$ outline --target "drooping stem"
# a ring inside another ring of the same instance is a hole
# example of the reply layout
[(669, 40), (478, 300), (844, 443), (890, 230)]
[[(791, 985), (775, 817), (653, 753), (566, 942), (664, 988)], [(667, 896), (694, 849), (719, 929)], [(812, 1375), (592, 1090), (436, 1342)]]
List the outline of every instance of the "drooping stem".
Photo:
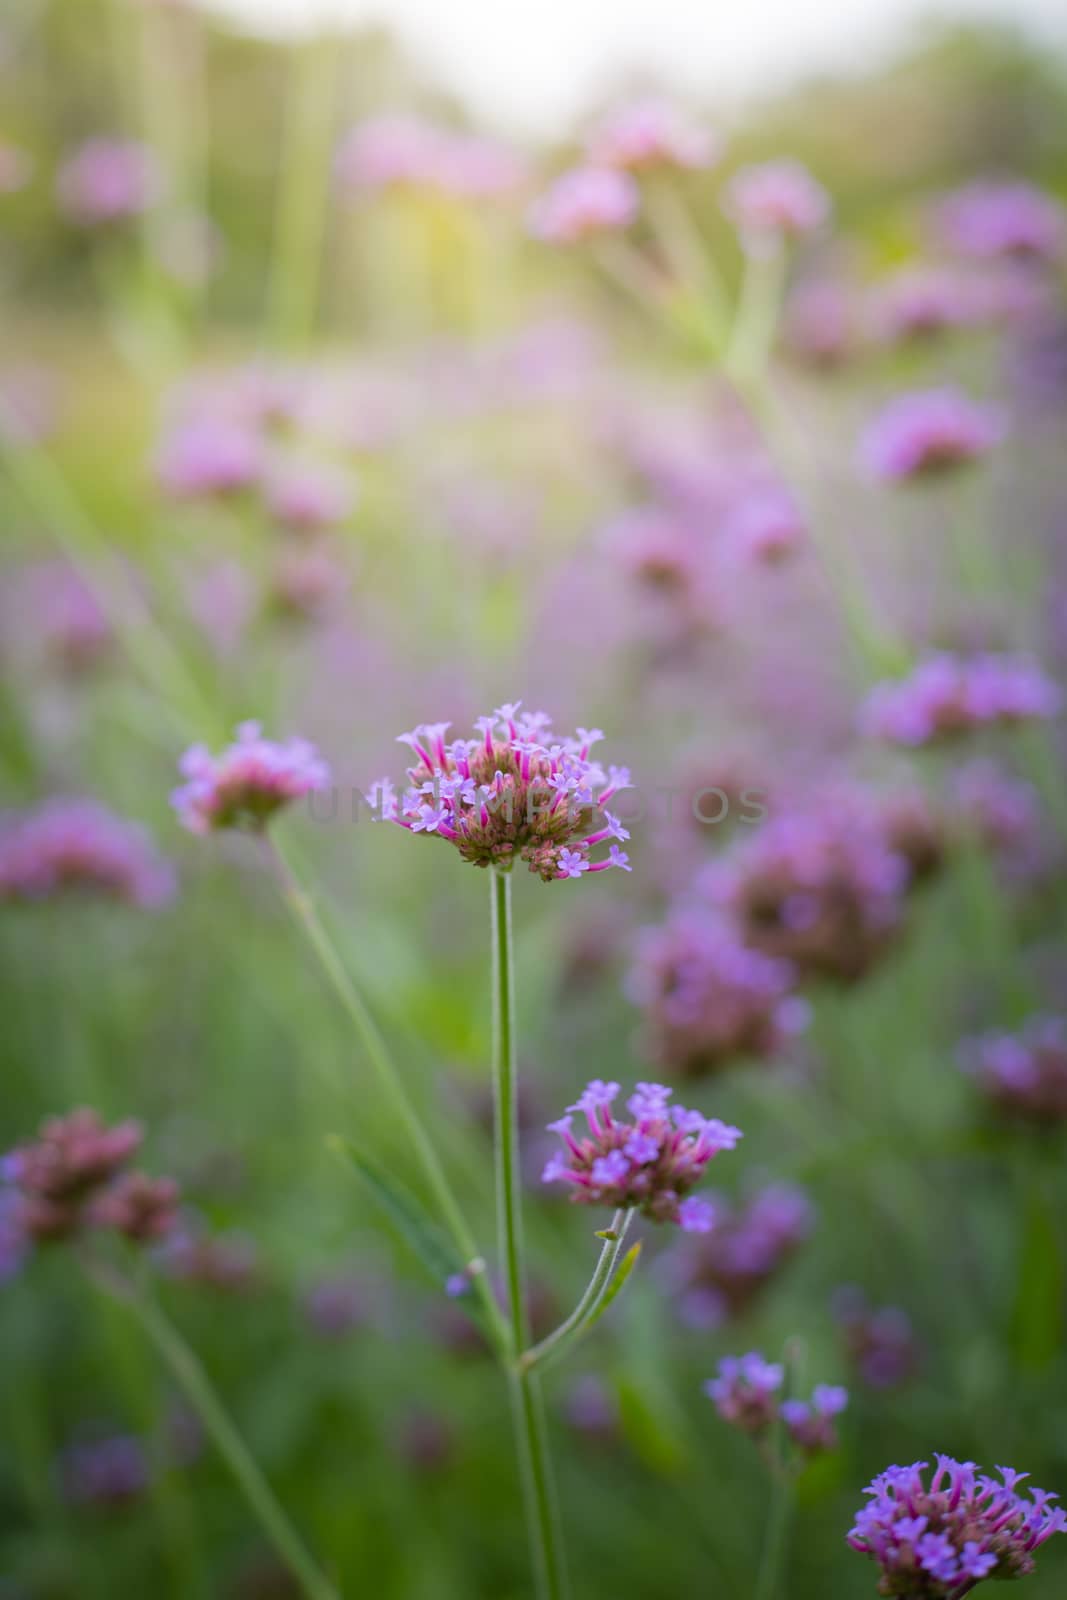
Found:
[[(480, 1255), (437, 1153), (406, 1090), (379, 1029), (319, 915), (313, 899), (300, 882), (288, 856), (273, 834), (263, 835), (264, 846), (277, 875), (283, 898), (312, 948), (355, 1030), (381, 1089), (402, 1126), (446, 1226), (466, 1262), (473, 1262)], [(474, 1276), (472, 1286), (481, 1299), (493, 1345), (501, 1354), (507, 1343), (507, 1331), (485, 1273)]]
[(527, 1524), (539, 1595), (544, 1600), (563, 1600), (568, 1589), (547, 1440), (546, 1422), (537, 1376), (518, 1362), (529, 1338), (525, 1292), (518, 1138), (514, 974), (509, 873), (490, 870), (493, 996), (493, 1061), (498, 1225), (511, 1328), (511, 1370), (509, 1376), (516, 1444)]
[(616, 1212), (610, 1227), (605, 1233), (603, 1248), (589, 1284), (571, 1315), (540, 1343), (526, 1350), (519, 1359), (520, 1368), (528, 1371), (550, 1359), (556, 1359), (572, 1346), (595, 1317), (609, 1288), (633, 1213), (627, 1208)]
[(226, 1410), (196, 1354), (149, 1294), (121, 1275), (98, 1263), (87, 1264), (89, 1280), (104, 1293), (130, 1308), (190, 1402), (240, 1486), (249, 1505), (271, 1542), (310, 1600), (340, 1600), (340, 1592), (324, 1575), (292, 1524)]

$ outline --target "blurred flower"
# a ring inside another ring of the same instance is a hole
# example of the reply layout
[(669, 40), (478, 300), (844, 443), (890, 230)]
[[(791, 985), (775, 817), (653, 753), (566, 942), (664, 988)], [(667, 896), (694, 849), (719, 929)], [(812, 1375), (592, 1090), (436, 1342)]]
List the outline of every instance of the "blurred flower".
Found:
[(953, 815), (961, 819), (965, 830), (995, 852), (1009, 854), (1024, 851), (1035, 841), (1040, 825), (1040, 813), (1037, 792), (1033, 785), (1004, 771), (989, 759), (979, 759), (966, 764), (955, 772), (949, 785)]
[(31, 812), (0, 818), (0, 899), (39, 900), (72, 890), (96, 895), (152, 910), (170, 901), (176, 889), (173, 869), (158, 855), (146, 831), (91, 800), (53, 796)]
[(1035, 186), (1021, 182), (1007, 183), (978, 182), (969, 185), (948, 196), (940, 206), (939, 221), (944, 234), (951, 245), (962, 253), (980, 258), (1009, 257), (1028, 259), (1055, 259), (1061, 255), (1067, 240), (1067, 213), (1057, 201)]
[(525, 181), (526, 164), (516, 151), (499, 141), (442, 127), (415, 117), (389, 114), (368, 119), (350, 130), (338, 149), (335, 168), (340, 184), (353, 191), (404, 188), (432, 190), (468, 199), (487, 199), (512, 192)]
[(586, 1374), (573, 1379), (566, 1392), (563, 1404), (564, 1416), (571, 1427), (585, 1437), (606, 1442), (618, 1441), (621, 1420), (619, 1404), (615, 1396), (601, 1377), (595, 1374)]
[(937, 1454), (933, 1476), (926, 1482), (927, 1462), (891, 1467), (868, 1486), (869, 1503), (859, 1513), (847, 1540), (852, 1549), (876, 1559), (882, 1571), (881, 1592), (915, 1600), (958, 1600), (985, 1577), (1016, 1578), (1034, 1571), (1033, 1553), (1055, 1533), (1067, 1531), (1067, 1515), (1050, 1505), (1055, 1496), (1034, 1488), (1026, 1498), (1017, 1489), (1025, 1474), (998, 1467), (1002, 1483), (978, 1472), (975, 1465)]
[(259, 832), (278, 811), (294, 800), (327, 787), (330, 771), (310, 742), (296, 737), (279, 744), (263, 737), (258, 722), (246, 722), (238, 725), (236, 742), (215, 757), (202, 744), (191, 747), (180, 760), (180, 772), (188, 781), (173, 792), (171, 799), (182, 825), (201, 836), (219, 828), (241, 828)]
[(413, 1471), (424, 1474), (437, 1474), (454, 1465), (458, 1444), (455, 1432), (451, 1424), (440, 1414), (426, 1409), (419, 1409), (408, 1414), (401, 1424), (397, 1434), (397, 1448), (406, 1465)]
[(848, 1402), (848, 1391), (839, 1385), (817, 1385), (809, 1402), (792, 1399), (782, 1401), (779, 1414), (793, 1443), (807, 1456), (814, 1456), (837, 1448), (838, 1438), (834, 1419), (846, 1409)]
[(0, 139), (0, 195), (12, 194), (25, 187), (30, 178), (33, 168), (33, 158), (23, 149), (5, 140)]
[(160, 1262), (171, 1276), (178, 1280), (225, 1293), (242, 1294), (251, 1292), (259, 1285), (258, 1250), (254, 1240), (235, 1232), (213, 1234), (205, 1231), (199, 1220), (186, 1214), (178, 1226), (166, 1240), (160, 1253)]
[(550, 242), (571, 243), (595, 234), (626, 228), (635, 220), (639, 206), (639, 195), (635, 183), (625, 172), (610, 168), (584, 167), (564, 172), (531, 207), (528, 219), (530, 232), (536, 237)]
[(680, 1319), (691, 1328), (709, 1331), (743, 1315), (789, 1261), (812, 1230), (813, 1208), (804, 1190), (782, 1182), (765, 1186), (746, 1200), (734, 1203), (718, 1193), (710, 1196), (714, 1216), (709, 1231), (678, 1246), (663, 1259), (663, 1278), (677, 1302)]
[(768, 1362), (756, 1351), (740, 1357), (726, 1357), (719, 1361), (717, 1378), (705, 1382), (705, 1391), (712, 1400), (720, 1417), (733, 1426), (753, 1436), (763, 1434), (777, 1418), (779, 1404), (777, 1395), (783, 1384), (785, 1375), (783, 1365)]
[(797, 977), (790, 963), (747, 947), (726, 920), (693, 910), (674, 911), (664, 924), (640, 931), (627, 983), (628, 994), (644, 1010), (644, 1044), (653, 1060), (665, 1069), (689, 1078), (715, 1072), (737, 1060), (766, 1059), (779, 1053), (807, 1024), (809, 1007), (791, 993)]
[(917, 746), (985, 727), (1009, 726), (1035, 718), (1049, 718), (1057, 714), (1062, 700), (1058, 689), (1028, 656), (986, 655), (962, 658), (943, 653), (926, 658), (908, 678), (883, 682), (871, 692), (863, 712), (863, 728), (874, 737), (905, 746)]
[(368, 1283), (351, 1272), (341, 1275), (322, 1278), (309, 1288), (303, 1298), (303, 1310), (308, 1324), (315, 1333), (327, 1340), (342, 1339), (358, 1328), (365, 1326), (370, 1319), (371, 1293)]
[(913, 1377), (921, 1362), (921, 1350), (906, 1312), (895, 1306), (872, 1307), (860, 1289), (846, 1285), (833, 1296), (833, 1313), (842, 1331), (846, 1353), (864, 1383), (876, 1389), (894, 1388)]
[(909, 869), (909, 888), (934, 878), (944, 864), (948, 841), (946, 823), (937, 813), (922, 789), (916, 787), (898, 790), (878, 799), (875, 814), (876, 824), (882, 831), (889, 849), (906, 861)]
[(866, 468), (874, 478), (893, 483), (950, 471), (982, 457), (1004, 437), (1005, 426), (1001, 414), (992, 408), (976, 404), (958, 389), (943, 388), (896, 396), (868, 426), (861, 441), (861, 455)]
[(66, 671), (78, 676), (90, 669), (114, 646), (114, 636), (110, 621), (93, 588), (69, 561), (58, 559), (35, 563), (22, 569), (16, 576), (12, 589), (17, 617), (31, 622), (35, 639), (44, 653)]
[(786, 490), (778, 488), (763, 488), (745, 494), (729, 518), (723, 534), (729, 556), (745, 564), (760, 565), (776, 564), (795, 552), (805, 542), (806, 532), (804, 520), (796, 503)]
[(163, 177), (154, 154), (147, 146), (131, 141), (102, 137), (89, 139), (64, 161), (57, 176), (57, 196), (61, 209), (71, 221), (86, 225), (107, 224), (140, 214), (157, 201), (163, 193)]
[(657, 1084), (641, 1083), (626, 1104), (633, 1120), (615, 1122), (610, 1108), (619, 1091), (619, 1084), (591, 1083), (569, 1112), (584, 1112), (588, 1126), (588, 1136), (571, 1132), (573, 1117), (568, 1115), (548, 1127), (562, 1139), (563, 1151), (550, 1159), (543, 1172), (543, 1182), (563, 1181), (571, 1185), (571, 1203), (638, 1209), (653, 1221), (678, 1223), (686, 1232), (705, 1232), (712, 1226), (714, 1213), (708, 1202), (687, 1195), (701, 1179), (711, 1158), (736, 1146), (742, 1135), (739, 1129), (678, 1106), (668, 1107), (672, 1090)]
[(794, 357), (815, 367), (832, 368), (843, 362), (853, 351), (856, 336), (851, 298), (843, 285), (830, 279), (818, 279), (800, 285), (789, 294), (783, 312), (782, 335), (785, 346)]
[(1031, 1123), (1037, 1128), (1052, 1127), (1067, 1121), (1067, 1022), (1061, 1017), (1035, 1016), (1015, 1035), (992, 1033), (963, 1046), (963, 1063), (984, 1093), (992, 1109), (1001, 1116)]
[(120, 1508), (141, 1497), (147, 1490), (150, 1477), (149, 1462), (143, 1446), (137, 1438), (129, 1435), (114, 1435), (80, 1442), (67, 1447), (60, 1459), (60, 1476), (64, 1497), (70, 1504), (108, 1509)]
[(309, 549), (292, 549), (283, 551), (272, 570), (270, 578), (270, 600), (277, 610), (289, 617), (312, 621), (322, 619), (349, 588), (350, 577), (348, 569), (330, 549), (317, 546)]
[(219, 655), (230, 655), (236, 650), (253, 615), (255, 607), (255, 595), (251, 578), (246, 566), (236, 559), (212, 560), (209, 565), (181, 573), (190, 617)]
[(675, 513), (653, 505), (631, 507), (610, 522), (603, 532), (602, 539), (604, 548), (630, 578), (652, 590), (683, 593), (691, 589), (698, 580), (700, 572), (700, 546), (691, 527)]
[(875, 288), (871, 297), (873, 318), (880, 337), (890, 342), (927, 339), (947, 331), (974, 324), (986, 310), (986, 298), (976, 283), (957, 272), (935, 267), (911, 267), (901, 271)]
[(317, 532), (348, 520), (355, 503), (355, 486), (350, 476), (335, 466), (323, 462), (291, 460), (274, 469), (268, 477), (265, 492), (267, 508), (271, 516), (287, 530), (305, 534)]
[(828, 194), (803, 165), (789, 159), (741, 168), (726, 185), (722, 208), (739, 230), (746, 249), (759, 252), (788, 239), (794, 239), (815, 231), (823, 225), (830, 215), (831, 205)]
[(177, 499), (194, 499), (235, 494), (249, 488), (260, 478), (264, 464), (262, 441), (257, 433), (244, 423), (213, 417), (189, 421), (173, 429), (163, 442), (156, 463), (157, 476), (164, 491)]
[(817, 975), (850, 982), (861, 978), (884, 952), (901, 925), (910, 872), (906, 860), (890, 848), (880, 827), (855, 809), (842, 816), (831, 807), (825, 813), (802, 810), (777, 816), (734, 847), (726, 861), (712, 865), (702, 877), (706, 893), (736, 919), (746, 943), (770, 956), (791, 961), (802, 976)]
[(646, 97), (621, 105), (604, 117), (587, 140), (587, 155), (591, 166), (628, 169), (632, 171), (673, 166), (689, 169), (705, 168), (711, 165), (717, 154), (716, 142), (708, 132), (689, 121), (676, 105), (665, 99)]
[[(579, 729), (574, 737), (556, 741), (546, 713), (520, 714), (520, 702), (475, 720), (481, 737), (444, 743), (449, 723), (419, 726), (398, 738), (415, 752), (416, 764), (407, 770), (410, 785), (399, 801), (388, 778), (376, 783), (366, 797), (377, 819), (394, 822), (414, 833), (434, 834), (451, 842), (471, 864), (509, 869), (520, 859), (546, 882), (629, 865), (617, 842), (628, 839), (628, 832), (605, 806), (614, 793), (631, 786), (628, 772), (618, 767), (602, 768), (588, 753), (603, 736), (599, 730)], [(610, 840), (607, 857), (591, 862), (591, 849)]]
[(174, 1225), (179, 1198), (179, 1187), (171, 1178), (153, 1179), (140, 1171), (122, 1175), (92, 1203), (89, 1214), (92, 1226), (112, 1229), (137, 1242), (154, 1241), (166, 1235)]

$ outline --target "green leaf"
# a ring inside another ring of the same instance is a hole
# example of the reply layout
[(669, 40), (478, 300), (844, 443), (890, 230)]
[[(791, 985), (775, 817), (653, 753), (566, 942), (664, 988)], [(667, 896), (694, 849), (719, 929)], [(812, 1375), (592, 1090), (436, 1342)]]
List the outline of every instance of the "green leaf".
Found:
[(1056, 1358), (1062, 1348), (1065, 1277), (1057, 1219), (1039, 1185), (1033, 1183), (1027, 1197), (1019, 1255), (1019, 1276), (1013, 1315), (1012, 1339), (1020, 1366), (1029, 1371), (1044, 1371)]
[(330, 1147), (347, 1158), (367, 1191), (437, 1284), (441, 1287), (451, 1275), (462, 1273), (469, 1267), (420, 1201), (375, 1160), (346, 1140), (333, 1136), (326, 1141)]
[(622, 1290), (637, 1264), (642, 1248), (641, 1242), (637, 1242), (631, 1248), (618, 1266), (613, 1278), (596, 1309), (583, 1326), (582, 1333), (587, 1332), (603, 1315)]

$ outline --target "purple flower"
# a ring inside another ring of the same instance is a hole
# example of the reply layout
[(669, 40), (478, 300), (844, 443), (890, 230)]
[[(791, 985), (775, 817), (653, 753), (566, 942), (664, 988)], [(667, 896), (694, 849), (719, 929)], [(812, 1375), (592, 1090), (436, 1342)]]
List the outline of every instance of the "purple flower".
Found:
[(165, 492), (177, 499), (192, 499), (231, 495), (247, 489), (260, 478), (264, 464), (263, 445), (258, 433), (245, 423), (217, 417), (193, 419), (177, 428), (164, 440), (156, 464), (158, 479)]
[(627, 173), (606, 167), (583, 167), (564, 172), (531, 207), (528, 219), (529, 230), (536, 238), (555, 243), (571, 243), (596, 234), (627, 228), (634, 220), (638, 212), (639, 198), (636, 186)]
[(1003, 184), (979, 182), (967, 186), (947, 197), (941, 205), (939, 218), (942, 229), (949, 242), (961, 253), (982, 259), (1007, 257), (1028, 260), (1055, 260), (1062, 254), (1067, 240), (1067, 216), (1062, 205), (1038, 188), (1021, 182)]
[(863, 722), (866, 732), (887, 742), (908, 746), (919, 746), (986, 727), (1009, 726), (1028, 720), (1054, 717), (1061, 704), (1060, 691), (1027, 656), (982, 655), (967, 659), (943, 653), (926, 658), (908, 678), (884, 682), (873, 690), (864, 709)]
[(57, 197), (62, 210), (71, 221), (85, 225), (95, 225), (116, 222), (142, 213), (159, 199), (163, 191), (162, 176), (154, 155), (146, 146), (134, 142), (108, 138), (93, 138), (81, 145), (63, 164), (57, 176)]
[(892, 483), (948, 472), (983, 456), (1004, 437), (1005, 425), (1000, 413), (990, 407), (977, 404), (957, 389), (947, 387), (896, 396), (869, 425), (861, 441), (861, 456), (867, 469), (873, 478)]
[(258, 832), (285, 804), (328, 786), (329, 769), (310, 743), (297, 737), (278, 744), (262, 737), (259, 723), (247, 722), (238, 726), (236, 742), (214, 757), (202, 746), (191, 747), (181, 759), (180, 769), (187, 782), (173, 792), (171, 799), (182, 825), (200, 836), (221, 828), (247, 828)]
[(765, 1432), (778, 1415), (777, 1393), (784, 1381), (783, 1365), (768, 1362), (756, 1351), (743, 1356), (723, 1358), (719, 1363), (717, 1377), (704, 1383), (705, 1392), (712, 1400), (720, 1417), (741, 1431), (757, 1436)]
[(848, 1391), (841, 1386), (817, 1385), (809, 1402), (788, 1399), (781, 1404), (779, 1414), (791, 1440), (805, 1455), (814, 1456), (836, 1448), (838, 1440), (834, 1419), (846, 1409), (848, 1402)]
[(759, 251), (815, 231), (827, 221), (831, 208), (828, 194), (801, 163), (790, 160), (781, 160), (744, 168), (737, 172), (727, 186), (722, 208), (739, 229), (746, 249)]
[(56, 796), (29, 813), (0, 820), (0, 900), (40, 900), (66, 893), (86, 893), (153, 910), (170, 901), (176, 888), (173, 870), (156, 852), (147, 833), (140, 826), (119, 817), (92, 800)]
[(588, 1135), (575, 1134), (569, 1117), (549, 1126), (563, 1141), (563, 1150), (550, 1160), (543, 1175), (544, 1182), (567, 1182), (572, 1203), (637, 1209), (653, 1221), (677, 1223), (690, 1231), (703, 1231), (710, 1220), (710, 1208), (689, 1203), (686, 1198), (702, 1177), (710, 1160), (723, 1151), (733, 1149), (741, 1137), (740, 1130), (692, 1111), (669, 1107), (670, 1090), (660, 1085), (641, 1084), (627, 1104), (632, 1120), (617, 1120), (611, 1110), (620, 1086), (593, 1082), (570, 1110), (586, 1114)]
[(978, 1472), (976, 1467), (939, 1454), (931, 1477), (927, 1462), (890, 1467), (867, 1487), (869, 1503), (860, 1510), (847, 1540), (851, 1548), (874, 1559), (883, 1570), (883, 1592), (925, 1600), (961, 1600), (983, 1577), (1016, 1578), (1034, 1571), (1033, 1553), (1053, 1534), (1067, 1530), (1067, 1516), (1049, 1504), (1056, 1497), (1034, 1489), (1028, 1498), (1017, 1491), (1021, 1475), (1000, 1467), (1001, 1482)]
[(393, 821), (413, 832), (430, 832), (452, 844), (471, 864), (509, 870), (519, 859), (546, 882), (580, 877), (615, 866), (628, 870), (628, 860), (613, 843), (606, 859), (593, 860), (590, 853), (601, 843), (626, 831), (602, 806), (629, 778), (618, 768), (606, 773), (589, 751), (604, 736), (597, 730), (578, 729), (572, 738), (557, 738), (545, 713), (523, 713), (518, 703), (505, 705), (476, 721), (477, 738), (445, 742), (449, 724), (423, 725), (399, 737), (413, 752), (417, 761), (408, 770), (409, 787), (398, 801), (385, 780), (373, 786), (367, 797), (379, 819)]
[(846, 1353), (862, 1380), (872, 1388), (885, 1389), (896, 1387), (913, 1377), (921, 1362), (922, 1352), (906, 1312), (897, 1306), (871, 1307), (861, 1290), (846, 1285), (836, 1292), (833, 1301), (834, 1315), (841, 1329)]
[(390, 114), (369, 119), (350, 130), (337, 151), (335, 169), (341, 185), (354, 192), (399, 189), (434, 191), (468, 199), (484, 199), (505, 195), (521, 185), (525, 177), (525, 163), (515, 151), (501, 142), (444, 128), (415, 117)]
[(878, 287), (873, 297), (873, 317), (878, 333), (888, 342), (927, 340), (941, 333), (973, 325), (981, 319), (987, 309), (988, 301), (975, 282), (962, 276), (959, 272), (936, 268), (913, 267), (899, 273)]
[(270, 515), (286, 529), (299, 533), (314, 533), (341, 523), (349, 517), (355, 501), (354, 485), (348, 475), (326, 463), (293, 460), (271, 473), (266, 488), (266, 503)]
[(801, 1189), (778, 1183), (757, 1191), (747, 1202), (733, 1202), (717, 1194), (711, 1197), (711, 1225), (700, 1240), (678, 1246), (664, 1264), (664, 1273), (682, 1320), (691, 1327), (707, 1330), (743, 1316), (788, 1262), (812, 1230), (812, 1205)]
[(717, 153), (716, 142), (709, 133), (689, 121), (674, 103), (664, 99), (646, 96), (620, 106), (607, 115), (594, 130), (587, 143), (587, 155), (592, 166), (624, 169), (632, 171), (669, 167), (700, 169), (711, 165)]
[(68, 1502), (74, 1505), (113, 1509), (121, 1507), (140, 1497), (147, 1489), (150, 1478), (149, 1462), (141, 1442), (133, 1436), (115, 1435), (74, 1444), (65, 1450), (60, 1461), (60, 1473), (63, 1492)]
[(1039, 1016), (1031, 1018), (1017, 1035), (992, 1033), (963, 1046), (963, 1064), (979, 1085), (997, 1119), (1008, 1117), (1039, 1130), (1067, 1122), (1067, 1023), (1062, 1017)]

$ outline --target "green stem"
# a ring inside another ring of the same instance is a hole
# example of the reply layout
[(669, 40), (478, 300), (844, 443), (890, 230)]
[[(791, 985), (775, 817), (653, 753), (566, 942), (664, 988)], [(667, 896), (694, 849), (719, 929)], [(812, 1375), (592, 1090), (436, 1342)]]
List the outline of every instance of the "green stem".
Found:
[[(354, 1026), (380, 1086), (404, 1130), (447, 1227), (466, 1262), (476, 1260), (480, 1255), (433, 1145), (405, 1089), (380, 1030), (353, 981), (308, 892), (302, 886), (289, 859), (274, 834), (264, 835), (264, 846), (278, 877), (284, 900), (311, 945), (342, 1006)], [(472, 1282), (484, 1306), (494, 1347), (502, 1353), (509, 1337), (486, 1275), (479, 1273)]]
[(739, 298), (724, 365), (727, 376), (741, 386), (764, 373), (770, 356), (781, 307), (785, 284), (787, 259), (784, 247), (779, 247), (764, 253), (756, 252), (746, 254)]
[(526, 1350), (519, 1358), (520, 1369), (528, 1371), (550, 1359), (556, 1359), (573, 1345), (596, 1316), (610, 1285), (615, 1266), (621, 1251), (633, 1213), (629, 1208), (616, 1211), (611, 1226), (604, 1235), (605, 1242), (591, 1280), (571, 1315), (540, 1343)]
[(525, 1296), (517, 1109), (514, 971), (511, 917), (511, 880), (507, 871), (490, 870), (493, 992), (493, 1052), (498, 1225), (511, 1325), (511, 1353), (514, 1364), (510, 1374), (514, 1425), (526, 1517), (537, 1582), (537, 1591), (542, 1600), (561, 1600), (569, 1592), (548, 1450), (546, 1421), (537, 1376), (519, 1365), (517, 1358), (528, 1343), (528, 1318)]
[(88, 1265), (89, 1280), (105, 1294), (129, 1307), (188, 1398), (240, 1486), (249, 1505), (281, 1557), (310, 1600), (340, 1600), (338, 1589), (326, 1578), (300, 1538), (251, 1453), (235, 1427), (198, 1358), (159, 1306), (134, 1284), (100, 1264)]
[(782, 1581), (788, 1547), (788, 1535), (793, 1503), (793, 1480), (785, 1470), (779, 1469), (772, 1477), (771, 1500), (760, 1563), (752, 1600), (779, 1600), (782, 1590)]
[(322, 251), (328, 205), (330, 154), (337, 94), (339, 46), (335, 39), (312, 39), (299, 47), (292, 67), (287, 101), (275, 218), (275, 230), (268, 321), (276, 343), (286, 348), (305, 343), (313, 330), (319, 294)]

